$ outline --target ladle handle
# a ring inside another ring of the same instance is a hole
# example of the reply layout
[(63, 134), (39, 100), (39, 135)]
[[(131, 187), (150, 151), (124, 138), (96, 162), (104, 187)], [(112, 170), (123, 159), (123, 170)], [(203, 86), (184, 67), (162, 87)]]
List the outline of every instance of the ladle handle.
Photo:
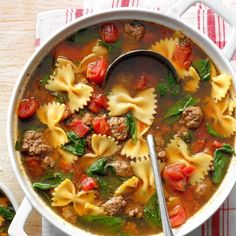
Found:
[(163, 235), (168, 236), (173, 236), (173, 233), (170, 224), (167, 210), (165, 198), (163, 190), (161, 178), (158, 165), (157, 156), (155, 148), (155, 144), (153, 136), (150, 133), (147, 137), (148, 146), (151, 160), (152, 166), (155, 182), (157, 193), (159, 204), (161, 216), (162, 223), (163, 229)]
[(233, 56), (236, 49), (236, 15), (234, 11), (233, 11), (220, 1), (218, 0), (178, 0), (168, 11), (169, 14), (173, 15), (173, 14), (177, 16), (178, 17), (182, 16), (187, 10), (193, 6), (193, 4), (200, 2), (212, 9), (215, 12), (225, 20), (226, 20), (229, 25), (231, 26), (231, 30), (229, 38), (225, 46), (222, 50), (222, 51), (226, 58), (230, 60)]

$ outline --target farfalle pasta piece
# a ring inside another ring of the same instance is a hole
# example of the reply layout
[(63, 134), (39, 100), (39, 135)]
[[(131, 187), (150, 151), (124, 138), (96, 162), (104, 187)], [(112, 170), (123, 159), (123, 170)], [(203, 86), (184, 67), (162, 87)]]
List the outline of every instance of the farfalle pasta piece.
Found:
[(90, 99), (91, 95), (92, 97), (93, 88), (85, 84), (80, 82), (81, 83), (74, 84), (75, 80), (75, 76), (73, 68), (73, 63), (67, 60), (62, 60), (59, 58), (56, 63), (56, 67), (52, 76), (50, 76), (50, 80), (48, 82), (45, 86), (45, 88), (51, 91), (58, 92), (67, 92), (69, 101), (68, 102), (68, 106), (69, 106), (72, 113), (81, 109), (86, 105)]
[(84, 208), (84, 215), (105, 215), (105, 213), (104, 209), (100, 207), (90, 203), (85, 203)]
[(147, 202), (155, 191), (155, 185), (154, 178), (151, 165), (150, 160), (149, 158), (144, 159), (143, 157), (141, 160), (136, 160), (136, 162), (131, 162), (131, 165), (135, 176), (142, 180), (142, 185), (135, 191), (134, 196), (134, 201), (142, 204), (148, 203)]
[(177, 38), (173, 39), (174, 38), (170, 38), (168, 39), (160, 40), (151, 46), (150, 50), (160, 53), (160, 54), (168, 59), (176, 69), (177, 73), (182, 80), (184, 77), (189, 75), (189, 71), (181, 67), (176, 63), (175, 62), (173, 57), (174, 55), (175, 48), (178, 43), (178, 39)]
[(228, 111), (227, 109), (228, 114), (232, 116), (233, 113), (236, 107), (236, 101), (230, 98), (229, 97), (228, 107)]
[(137, 135), (136, 133), (137, 139), (137, 140), (133, 141), (135, 140), (130, 139), (125, 143), (121, 151), (121, 154), (131, 158), (131, 159), (138, 158), (148, 157), (149, 155), (149, 153), (147, 143), (143, 136), (144, 136), (150, 127), (150, 126), (147, 125), (139, 121), (136, 122)]
[(221, 100), (225, 97), (230, 87), (232, 77), (229, 74), (223, 73), (217, 76), (211, 77), (211, 81), (210, 82), (212, 87), (211, 94), (211, 98), (215, 101), (213, 102), (217, 102)]
[[(236, 131), (236, 120), (235, 118), (231, 116), (232, 112), (232, 106), (234, 106), (234, 104), (230, 104), (230, 99), (231, 99), (229, 95), (226, 95), (226, 97), (220, 101), (216, 103), (214, 101), (212, 98), (208, 98), (203, 107), (204, 113), (206, 117), (212, 119), (212, 125), (213, 129), (217, 131), (220, 134), (225, 137), (229, 137), (235, 133)], [(231, 106), (229, 111), (229, 105)]]
[(94, 201), (96, 197), (96, 195), (95, 191), (81, 191), (77, 194), (76, 195), (76, 190), (74, 184), (69, 179), (65, 179), (64, 181), (57, 186), (54, 190), (52, 194), (53, 195), (52, 200), (52, 206), (58, 207), (65, 206), (73, 202), (73, 206), (77, 214), (81, 216), (85, 214), (85, 212), (84, 207), (86, 203), (90, 203)]
[(98, 134), (93, 134), (92, 137), (91, 142), (91, 146), (94, 153), (88, 153), (83, 157), (108, 157), (114, 155), (119, 149), (119, 147), (115, 139), (109, 136)]
[(63, 115), (65, 110), (65, 106), (64, 104), (54, 103), (50, 103), (48, 104), (42, 105), (38, 108), (37, 112), (37, 116), (42, 123), (48, 126), (47, 131), (46, 129), (45, 134), (49, 143), (54, 147), (56, 147), (60, 146), (64, 144), (69, 141), (68, 140), (67, 135), (63, 129), (57, 126)]
[(117, 85), (112, 88), (112, 90), (108, 96), (108, 105), (109, 115), (112, 116), (119, 116), (125, 114), (129, 112), (133, 114), (135, 118), (142, 122), (146, 124), (151, 125), (154, 118), (154, 114), (156, 113), (155, 108), (156, 110), (156, 102), (157, 102), (154, 88), (146, 89), (138, 93), (133, 97), (129, 93), (128, 89), (121, 85)]
[(166, 150), (167, 156), (167, 165), (175, 164), (178, 163), (182, 163), (188, 166), (190, 165), (195, 167), (196, 169), (191, 175), (189, 179), (190, 183), (193, 185), (197, 183), (199, 183), (207, 176), (211, 166), (212, 165), (213, 157), (206, 153), (202, 152), (192, 155), (189, 152), (187, 144), (179, 137), (175, 136), (167, 146)]
[(63, 150), (60, 148), (57, 149), (57, 150), (59, 154), (63, 159), (66, 163), (71, 163), (69, 164), (76, 162), (74, 161), (78, 160), (78, 156), (72, 154)]
[(121, 184), (116, 190), (114, 194), (116, 196), (128, 193), (130, 192), (130, 189), (135, 189), (137, 187), (139, 180), (136, 176), (134, 176), (132, 177)]
[(183, 81), (184, 83), (183, 87), (185, 91), (191, 92), (193, 93), (197, 91), (199, 87), (200, 79), (200, 78), (196, 70), (192, 67), (191, 68), (190, 66), (189, 71), (188, 79), (186, 79)]

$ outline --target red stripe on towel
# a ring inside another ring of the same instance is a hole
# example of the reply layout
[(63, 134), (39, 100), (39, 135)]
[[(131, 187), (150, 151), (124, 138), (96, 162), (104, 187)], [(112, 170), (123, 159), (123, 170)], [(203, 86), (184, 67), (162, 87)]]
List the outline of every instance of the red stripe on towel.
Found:
[(40, 38), (36, 38), (38, 39), (35, 39), (35, 44), (34, 42), (35, 47), (41, 46), (40, 45)]
[(208, 9), (207, 12), (207, 18), (208, 32), (208, 36), (215, 44), (216, 42), (216, 34), (215, 19), (214, 12), (210, 9)]
[(122, 0), (121, 5), (121, 7), (128, 7), (129, 5), (129, 0)]
[(220, 224), (220, 212), (218, 209), (217, 211), (212, 217), (212, 235), (215, 236), (219, 236), (220, 234), (220, 228), (219, 230)]
[(76, 9), (75, 16), (77, 18), (81, 17), (82, 15), (83, 17), (83, 9)]

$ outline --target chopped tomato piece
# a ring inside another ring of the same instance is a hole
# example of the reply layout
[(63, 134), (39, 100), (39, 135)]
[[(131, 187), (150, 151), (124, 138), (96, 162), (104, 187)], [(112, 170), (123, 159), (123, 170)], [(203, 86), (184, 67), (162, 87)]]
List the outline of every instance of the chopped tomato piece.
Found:
[(172, 227), (176, 227), (182, 225), (186, 220), (186, 214), (184, 209), (180, 204), (176, 206), (169, 212), (170, 222)]
[(95, 62), (90, 62), (87, 67), (87, 71), (86, 75), (88, 80), (97, 84), (102, 84), (105, 78), (105, 75), (108, 67), (108, 63), (106, 59), (102, 56), (99, 56)]
[(214, 141), (213, 141), (212, 145), (216, 148), (221, 148), (223, 145), (223, 143), (216, 140)]
[(201, 151), (202, 151), (203, 147), (204, 148), (206, 141), (207, 140), (197, 140), (193, 142), (191, 146), (191, 148), (193, 153), (197, 153)]
[(96, 118), (92, 123), (92, 124), (94, 130), (97, 134), (108, 135), (110, 134), (110, 127), (109, 123), (104, 119), (106, 118)]
[(145, 75), (141, 75), (137, 80), (134, 87), (135, 90), (141, 90), (145, 89), (148, 83), (148, 79)]
[(44, 172), (44, 170), (41, 165), (41, 161), (36, 157), (26, 157), (24, 161), (27, 169), (29, 173), (31, 176), (36, 178), (37, 177), (41, 176)]
[(196, 168), (193, 166), (187, 166), (183, 168), (182, 171), (185, 176), (189, 176), (194, 172)]
[(26, 119), (32, 117), (36, 112), (39, 106), (39, 102), (33, 97), (32, 97), (28, 99), (22, 99), (19, 104), (17, 111), (17, 113), (18, 117), (22, 119)]
[(97, 113), (102, 109), (104, 108), (105, 110), (107, 107), (107, 101), (106, 97), (102, 94), (97, 94), (99, 95), (93, 95), (93, 96), (89, 104), (88, 105), (89, 110), (90, 110), (95, 113)]
[(192, 47), (189, 41), (190, 40), (183, 40), (183, 41), (176, 45), (174, 53), (174, 61), (181, 67), (185, 69), (189, 69), (190, 66), (192, 61)]
[(86, 125), (80, 120), (77, 120), (73, 121), (68, 125), (71, 129), (73, 131), (81, 138), (85, 136), (88, 132), (89, 131), (89, 127)]
[(117, 41), (119, 36), (118, 34), (118, 30), (115, 24), (111, 23), (107, 23), (102, 26), (101, 34), (101, 38), (107, 43), (113, 43)]
[(63, 160), (60, 160), (58, 163), (58, 167), (60, 171), (61, 169), (64, 173), (68, 173), (72, 171), (72, 169), (73, 169), (71, 164)]
[(174, 190), (183, 191), (185, 191), (187, 187), (188, 177), (194, 172), (195, 168), (195, 167), (190, 166), (186, 166), (186, 165), (181, 163), (177, 163), (177, 164), (170, 165), (165, 167), (163, 171), (163, 177), (166, 183), (167, 184), (171, 186)]
[(81, 184), (82, 190), (87, 191), (95, 189), (98, 187), (96, 180), (94, 178), (84, 175), (81, 180)]

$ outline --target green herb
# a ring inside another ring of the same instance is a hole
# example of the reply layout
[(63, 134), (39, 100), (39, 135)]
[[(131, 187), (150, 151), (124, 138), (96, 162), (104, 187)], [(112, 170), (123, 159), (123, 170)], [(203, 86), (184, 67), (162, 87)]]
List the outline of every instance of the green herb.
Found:
[(99, 160), (94, 162), (91, 166), (87, 168), (86, 173), (90, 176), (95, 174), (96, 175), (104, 175), (106, 174), (106, 170), (105, 165), (106, 167), (107, 159), (105, 158), (101, 158), (103, 159), (99, 159)]
[(135, 117), (131, 114), (127, 114), (126, 117), (126, 122), (128, 129), (129, 134), (132, 139), (132, 140), (135, 144), (137, 141), (137, 126)]
[(224, 138), (224, 136), (223, 136), (213, 129), (210, 124), (206, 123), (206, 127), (209, 134), (215, 137), (220, 138)]
[(15, 150), (17, 151), (21, 151), (22, 150), (23, 138), (22, 136), (19, 136), (15, 143)]
[(166, 83), (163, 82), (158, 84), (157, 83), (156, 90), (160, 95), (160, 96), (164, 96), (167, 95), (168, 91), (169, 93), (169, 89)]
[(167, 118), (181, 114), (187, 107), (195, 105), (198, 103), (198, 100), (189, 95), (186, 96), (180, 100), (178, 101), (168, 109), (164, 116), (165, 120)]
[(67, 136), (70, 141), (71, 142), (66, 143), (66, 144), (61, 146), (62, 149), (73, 154), (78, 156), (82, 156), (84, 154), (85, 150), (86, 143), (85, 139), (80, 138), (75, 132), (71, 131), (69, 131), (68, 133), (67, 131)]
[(214, 159), (213, 163), (214, 167), (212, 178), (213, 182), (217, 184), (220, 184), (227, 170), (227, 168), (230, 162), (230, 158), (234, 151), (232, 146), (228, 144), (224, 144), (222, 147), (217, 149), (214, 153)]
[(45, 86), (48, 82), (50, 79), (50, 75), (44, 75), (42, 79), (40, 80), (40, 84), (43, 86)]
[(0, 205), (0, 216), (2, 216), (6, 219), (11, 221), (14, 217), (15, 215), (15, 211), (8, 207), (5, 207)]
[(147, 222), (153, 227), (161, 227), (162, 223), (161, 222), (161, 218), (160, 214), (159, 205), (157, 201), (157, 197), (156, 192), (149, 200), (147, 204), (144, 209), (144, 217)]
[(57, 186), (58, 185), (67, 178), (71, 179), (70, 178), (72, 177), (69, 175), (68, 175), (61, 173), (57, 172), (59, 173), (49, 173), (43, 177), (42, 178), (40, 182), (33, 183), (33, 188), (43, 190), (48, 190)]
[(99, 40), (98, 44), (101, 46), (105, 47), (108, 51), (110, 53), (111, 53), (115, 50), (119, 48), (120, 48), (121, 44), (121, 41), (119, 40), (114, 43), (106, 43), (105, 41), (101, 40)]
[(125, 222), (126, 221), (122, 218), (117, 216), (101, 216), (86, 215), (88, 216), (84, 216), (80, 217), (81, 220), (86, 223), (92, 223), (93, 226), (102, 226), (102, 227), (110, 232), (114, 232), (113, 233), (120, 231)]
[(86, 28), (78, 31), (66, 40), (68, 40), (68, 41), (76, 44), (80, 44), (82, 45), (98, 38), (99, 38), (99, 34), (95, 31), (97, 29), (93, 28)]
[(176, 78), (171, 74), (173, 73), (168, 72), (168, 74), (166, 78), (165, 79), (166, 82), (159, 83), (156, 87), (157, 92), (161, 95), (159, 96), (164, 96), (168, 94), (170, 94), (174, 96), (177, 96), (180, 92), (180, 86), (177, 82)]
[(201, 79), (201, 80), (206, 81), (210, 80), (210, 74), (211, 70), (210, 67), (210, 63), (209, 59), (201, 59), (193, 61), (192, 66), (193, 64), (193, 66), (197, 71)]
[(59, 92), (55, 92), (51, 94), (54, 95), (55, 99), (55, 101), (61, 104), (66, 104), (64, 103), (68, 102), (69, 98), (68, 100), (68, 94), (66, 93)]
[(191, 142), (193, 138), (192, 135), (190, 131), (186, 131), (181, 134), (181, 138), (182, 138), (184, 142), (189, 143)]

